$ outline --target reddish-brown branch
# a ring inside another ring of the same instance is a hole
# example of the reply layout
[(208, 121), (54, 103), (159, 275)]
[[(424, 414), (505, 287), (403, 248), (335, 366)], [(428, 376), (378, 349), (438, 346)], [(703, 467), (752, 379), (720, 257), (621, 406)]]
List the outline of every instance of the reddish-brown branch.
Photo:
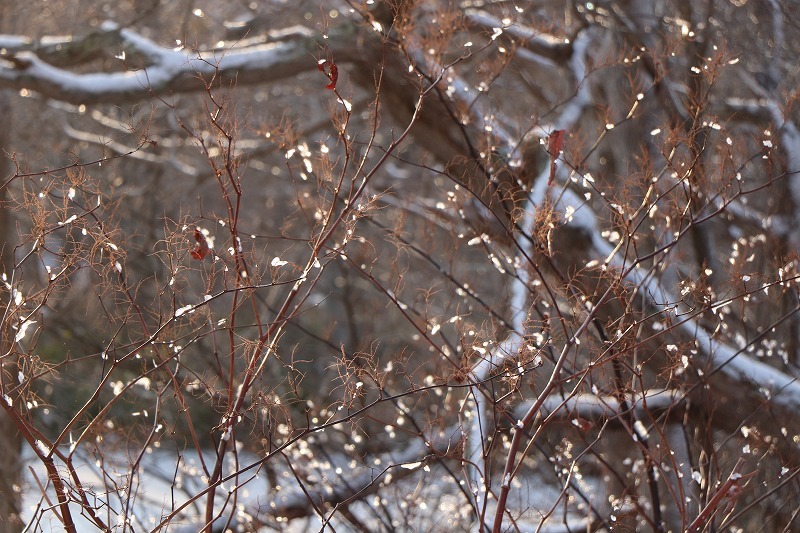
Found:
[(687, 533), (696, 533), (704, 529), (707, 524), (718, 510), (723, 503), (730, 506), (734, 505), (737, 499), (741, 496), (743, 485), (747, 479), (756, 474), (754, 473), (743, 475), (739, 473), (745, 461), (739, 459), (733, 469), (727, 480), (721, 485), (698, 515), (687, 528)]

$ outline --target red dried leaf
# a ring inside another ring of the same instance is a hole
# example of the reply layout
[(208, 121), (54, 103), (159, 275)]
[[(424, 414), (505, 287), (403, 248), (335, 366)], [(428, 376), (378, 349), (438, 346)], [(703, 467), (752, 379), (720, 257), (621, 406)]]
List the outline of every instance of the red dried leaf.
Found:
[[(323, 72), (330, 79), (330, 83), (325, 86), (326, 89), (330, 89), (332, 90), (336, 88), (336, 84), (338, 80), (338, 67), (333, 61), (321, 60), (318, 63), (318, 70)], [(326, 71), (326, 65), (330, 65)]]
[(194, 233), (194, 238), (197, 243), (194, 248), (190, 252), (190, 254), (193, 259), (200, 260), (204, 259), (211, 251), (209, 243), (207, 237), (202, 232), (199, 228), (195, 228)]
[(330, 68), (330, 72), (328, 75), (331, 81), (331, 82), (324, 87), (331, 90), (335, 89), (338, 78), (338, 68), (335, 63), (331, 62)]
[(548, 136), (548, 152), (553, 158), (557, 158), (559, 154), (563, 149), (565, 142), (565, 136), (566, 130), (555, 130)]

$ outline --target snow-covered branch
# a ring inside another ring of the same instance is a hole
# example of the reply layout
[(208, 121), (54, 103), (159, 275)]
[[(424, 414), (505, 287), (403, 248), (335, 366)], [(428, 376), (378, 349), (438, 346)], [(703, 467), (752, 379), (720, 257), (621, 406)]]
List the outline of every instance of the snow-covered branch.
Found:
[(470, 11), (465, 16), (466, 22), (472, 26), (493, 34), (493, 38), (502, 34), (506, 40), (510, 39), (517, 45), (539, 57), (540, 63), (551, 62), (557, 65), (563, 64), (573, 55), (573, 48), (568, 38), (561, 38), (527, 27), (515, 24), (509, 19), (502, 20), (484, 11)]
[[(74, 62), (54, 57), (55, 52), (39, 55), (36, 46), (28, 45), (25, 39), (6, 35), (1, 40), (7, 44), (6, 51), (0, 58), (0, 87), (33, 91), (50, 98), (78, 104), (97, 103), (119, 103), (184, 92), (203, 91), (213, 78), (224, 86), (234, 82), (239, 85), (273, 82), (315, 69), (322, 49), (322, 36), (310, 30), (298, 27), (285, 34), (281, 41), (248, 46), (194, 50), (183, 47), (173, 49), (162, 46), (129, 29), (118, 29), (112, 25), (107, 25), (104, 39), (98, 38), (84, 44), (83, 53), (94, 56), (110, 52), (106, 48), (118, 35), (119, 47), (111, 50), (119, 63), (118, 71), (77, 73), (58, 66)], [(349, 37), (355, 33), (354, 27), (345, 25), (335, 31), (331, 31), (324, 43), (336, 52), (337, 61), (344, 63), (356, 59)], [(143, 67), (129, 71), (126, 59), (126, 50), (136, 54)]]
[[(615, 396), (582, 393), (571, 396), (565, 396), (558, 394), (554, 394), (545, 399), (541, 407), (541, 413), (544, 418), (552, 416), (562, 419), (574, 419), (579, 418), (591, 420), (612, 419), (623, 415), (620, 398)], [(642, 394), (626, 395), (625, 400), (628, 408), (635, 409), (639, 417), (646, 417), (655, 412), (664, 411), (679, 406), (682, 400), (682, 392), (678, 390), (653, 389), (646, 391)], [(522, 418), (533, 402), (523, 402), (514, 409), (515, 417)]]
[[(760, 408), (766, 400), (770, 400), (771, 408), (780, 407), (788, 414), (797, 412), (800, 407), (800, 383), (796, 377), (785, 373), (772, 366), (748, 356), (743, 349), (738, 349), (727, 344), (705, 328), (695, 319), (685, 319), (683, 315), (676, 319), (678, 332), (687, 339), (693, 339), (698, 352), (693, 364), (703, 369), (711, 385), (723, 395), (736, 391), (737, 402), (750, 402), (750, 408), (754, 411)], [(593, 232), (593, 259), (600, 262), (608, 261), (609, 266), (618, 270), (625, 281), (632, 284), (651, 310), (671, 316), (678, 311), (682, 313), (687, 310), (677, 307), (681, 300), (672, 295), (637, 264), (626, 260), (602, 238), (599, 231)], [(787, 425), (792, 417), (787, 415), (786, 419)], [(721, 374), (715, 377), (710, 372)], [(721, 381), (720, 376), (727, 378)]]
[[(347, 474), (335, 474), (329, 471), (322, 472), (321, 477), (327, 481), (317, 486), (279, 492), (266, 510), (271, 516), (291, 519), (314, 515), (315, 508), (321, 508), (325, 504), (331, 505), (350, 504), (364, 499), (378, 491), (402, 480), (421, 468), (426, 468), (434, 462), (436, 457), (446, 455), (447, 451), (458, 444), (451, 441), (451, 437), (460, 433), (454, 427), (447, 430), (439, 430), (428, 443), (418, 439), (396, 451), (372, 458), (370, 462), (375, 466), (362, 468), (355, 472), (347, 464), (340, 466)], [(327, 464), (328, 470), (340, 470), (337, 465)], [(343, 458), (344, 463), (350, 463), (349, 459)]]

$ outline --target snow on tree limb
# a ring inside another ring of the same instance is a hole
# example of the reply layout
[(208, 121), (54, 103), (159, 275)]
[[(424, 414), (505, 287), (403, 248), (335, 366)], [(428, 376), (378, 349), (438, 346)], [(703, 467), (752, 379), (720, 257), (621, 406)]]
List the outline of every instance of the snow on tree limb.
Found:
[(573, 53), (573, 48), (568, 39), (560, 38), (517, 24), (511, 24), (510, 19), (502, 20), (484, 11), (471, 11), (465, 14), (466, 22), (473, 26), (494, 32), (493, 38), (502, 34), (520, 43), (523, 48), (540, 58), (540, 61), (548, 60), (555, 64), (564, 64)]
[[(134, 71), (75, 73), (44, 60), (34, 51), (25, 49), (25, 39), (5, 35), (0, 41), (10, 45), (0, 59), (0, 87), (20, 90), (26, 89), (50, 98), (77, 104), (100, 103), (120, 103), (176, 93), (203, 91), (206, 87), (202, 80), (214, 77), (224, 83), (234, 81), (240, 85), (272, 82), (315, 69), (320, 48), (318, 35), (309, 30), (297, 28), (280, 42), (259, 44), (237, 48), (194, 51), (185, 48), (171, 49), (161, 46), (129, 29), (118, 30), (121, 50), (133, 50), (142, 57), (145, 67)], [(346, 35), (350, 35), (355, 30), (346, 26), (328, 36), (327, 46), (336, 47)], [(338, 61), (345, 62), (354, 58), (343, 45)], [(97, 40), (93, 45), (106, 47), (107, 40)], [(98, 53), (109, 50), (94, 50)]]
[[(572, 419), (576, 417), (593, 420), (604, 419), (612, 419), (622, 415), (620, 400), (617, 396), (582, 393), (571, 396), (555, 394), (547, 398), (541, 407), (542, 417), (554, 416), (559, 418)], [(682, 392), (678, 390), (653, 389), (645, 391), (641, 394), (630, 394), (626, 396), (626, 401), (642, 415), (659, 411), (667, 410), (680, 404), (682, 400)], [(517, 418), (523, 417), (530, 407), (530, 402), (525, 402), (515, 407), (514, 412)]]
[[(348, 504), (365, 499), (387, 485), (399, 482), (419, 468), (432, 463), (436, 454), (445, 455), (447, 450), (457, 444), (450, 441), (450, 436), (459, 434), (455, 428), (445, 431), (439, 431), (431, 441), (426, 443), (418, 439), (398, 451), (384, 454), (372, 461), (373, 464), (383, 466), (363, 469), (357, 473), (350, 472), (346, 475), (336, 476), (329, 474), (325, 476), (327, 482), (316, 487), (306, 487), (302, 490), (287, 490), (279, 493), (265, 510), (274, 517), (296, 518), (313, 515), (315, 506), (319, 508), (325, 504), (330, 505)], [(390, 478), (386, 476), (391, 473)]]
[[(800, 405), (800, 381), (795, 377), (781, 371), (774, 367), (748, 356), (743, 349), (737, 349), (721, 341), (693, 318), (677, 318), (677, 327), (683, 336), (693, 339), (699, 352), (698, 366), (706, 368), (705, 372), (711, 385), (719, 388), (721, 393), (728, 394), (732, 392), (725, 383), (721, 383), (712, 375), (717, 372), (737, 385), (737, 396), (739, 401), (744, 401), (747, 396), (756, 410), (768, 398), (772, 406), (780, 406), (788, 413), (796, 412)], [(650, 308), (671, 317), (678, 312), (681, 300), (673, 296), (650, 275), (642, 270), (636, 262), (632, 264), (623, 258), (601, 237), (599, 232), (593, 232), (593, 245), (595, 258), (602, 261), (608, 260), (609, 266), (618, 270), (626, 281), (632, 283)], [(791, 416), (784, 421), (789, 425)]]

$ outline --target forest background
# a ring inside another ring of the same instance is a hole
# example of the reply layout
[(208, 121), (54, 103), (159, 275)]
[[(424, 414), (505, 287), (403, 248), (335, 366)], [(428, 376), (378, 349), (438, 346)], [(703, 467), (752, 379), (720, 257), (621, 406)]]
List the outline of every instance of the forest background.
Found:
[(505, 531), (523, 530), (790, 531), (797, 528), (800, 457), (800, 322), (798, 292), (800, 201), (797, 89), (800, 76), (800, 7), (788, 0), (450, 1), (428, 0), (217, 2), (199, 0), (98, 2), (5, 0), (0, 7), (0, 225), (2, 257), (0, 340), (0, 531), (172, 530)]

